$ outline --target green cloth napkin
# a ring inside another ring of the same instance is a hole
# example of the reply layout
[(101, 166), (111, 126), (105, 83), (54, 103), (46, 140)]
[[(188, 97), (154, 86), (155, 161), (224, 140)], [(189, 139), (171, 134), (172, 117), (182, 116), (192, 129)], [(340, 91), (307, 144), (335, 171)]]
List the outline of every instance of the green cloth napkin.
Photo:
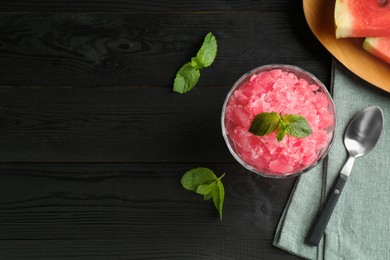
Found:
[[(279, 223), (274, 240), (274, 245), (291, 253), (307, 259), (327, 259), (379, 260), (390, 259), (390, 127), (390, 95), (365, 82), (351, 73), (338, 62), (334, 62), (333, 67), (332, 84), (333, 96), (336, 107), (337, 123), (335, 140), (327, 158), (315, 168), (299, 177)], [(343, 143), (344, 132), (349, 122), (356, 113), (371, 105), (377, 105), (381, 107), (384, 113), (384, 130), (377, 145), (369, 154), (356, 159), (353, 169), (329, 222), (324, 235), (318, 246), (310, 246), (304, 242), (311, 227), (339, 173), (348, 156)]]

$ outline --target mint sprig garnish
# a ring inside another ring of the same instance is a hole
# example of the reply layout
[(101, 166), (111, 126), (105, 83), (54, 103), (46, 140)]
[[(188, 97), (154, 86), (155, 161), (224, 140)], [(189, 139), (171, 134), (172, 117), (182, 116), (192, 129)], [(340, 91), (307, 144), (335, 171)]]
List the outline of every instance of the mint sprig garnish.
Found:
[(287, 114), (283, 116), (281, 114), (274, 112), (264, 112), (256, 115), (252, 122), (251, 126), (249, 130), (252, 133), (256, 135), (261, 136), (267, 135), (273, 132), (277, 129), (276, 137), (278, 142), (282, 141), (286, 134), (299, 138), (303, 138), (308, 136), (313, 133), (305, 117), (295, 114)]
[(215, 37), (210, 31), (206, 36), (203, 43), (196, 56), (191, 58), (191, 61), (183, 65), (179, 70), (174, 81), (173, 91), (182, 94), (187, 92), (191, 90), (197, 83), (200, 77), (200, 70), (211, 65), (216, 57), (217, 51), (217, 42)]
[(225, 173), (218, 178), (213, 171), (207, 168), (200, 167), (189, 170), (185, 172), (180, 181), (183, 187), (188, 190), (195, 192), (198, 194), (203, 195), (204, 200), (208, 200), (213, 198), (213, 202), (215, 206), (219, 213), (220, 218), (222, 221), (222, 212), (224, 200), (225, 193), (223, 184), (221, 180), (225, 175)]

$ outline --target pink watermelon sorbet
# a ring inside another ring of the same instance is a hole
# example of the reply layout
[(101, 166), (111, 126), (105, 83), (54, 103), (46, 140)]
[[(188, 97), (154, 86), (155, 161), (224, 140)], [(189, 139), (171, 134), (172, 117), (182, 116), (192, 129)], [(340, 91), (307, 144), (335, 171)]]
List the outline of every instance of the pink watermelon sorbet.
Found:
[[(323, 84), (310, 74), (294, 66), (282, 65), (262, 66), (242, 77), (235, 85), (226, 99), (223, 112), (222, 125), (225, 139), (234, 157), (247, 168), (262, 175), (276, 177), (291, 176), (305, 171), (315, 165), (317, 161), (323, 157), (328, 150), (333, 140), (335, 121), (334, 103)], [(306, 138), (297, 138), (287, 134), (282, 141), (278, 142), (276, 138), (276, 131), (266, 136), (256, 136), (249, 131), (252, 121), (256, 115), (263, 112), (275, 112), (284, 114), (297, 114), (305, 116), (313, 133)]]

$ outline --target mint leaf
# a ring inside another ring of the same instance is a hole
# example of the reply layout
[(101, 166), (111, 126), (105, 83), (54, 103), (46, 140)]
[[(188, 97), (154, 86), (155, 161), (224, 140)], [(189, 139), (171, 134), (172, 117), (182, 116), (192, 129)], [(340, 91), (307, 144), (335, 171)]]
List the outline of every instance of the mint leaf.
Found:
[(213, 189), (214, 190), (216, 183), (216, 181), (213, 182), (208, 184), (202, 184), (197, 187), (196, 192), (197, 193), (201, 195), (204, 195), (212, 193)]
[(209, 184), (210, 183), (217, 180), (217, 178), (213, 172), (213, 171), (207, 168), (205, 168), (199, 167), (201, 168), (196, 168), (189, 170), (185, 172), (180, 181), (183, 187), (188, 190), (196, 192), (197, 189), (199, 185)]
[(203, 43), (196, 56), (191, 58), (191, 61), (183, 65), (179, 70), (176, 75), (174, 82), (173, 91), (182, 94), (187, 92), (191, 90), (197, 83), (200, 77), (200, 70), (211, 65), (216, 57), (217, 51), (217, 43), (214, 36), (211, 32), (206, 35)]
[(225, 173), (218, 178), (215, 175), (211, 169), (199, 167), (185, 172), (180, 181), (183, 187), (188, 190), (195, 192), (201, 195), (203, 195), (203, 199), (206, 200), (213, 198), (213, 202), (220, 215), (220, 219), (222, 219), (222, 211), (224, 200), (225, 191), (221, 180), (225, 175)]
[(215, 37), (210, 31), (206, 36), (203, 43), (196, 56), (201, 62), (202, 65), (201, 68), (205, 67), (209, 67), (213, 62), (216, 56), (217, 52), (217, 42)]
[(278, 126), (278, 130), (276, 136), (278, 142), (282, 141), (286, 134), (286, 128), (284, 123), (282, 122), (284, 121), (280, 121)]
[(293, 114), (288, 114), (283, 116), (281, 120), (282, 120), (285, 125), (285, 131), (290, 135), (298, 138), (302, 138), (308, 136), (313, 133), (305, 117), (299, 115)]
[(181, 94), (185, 93), (189, 91), (195, 86), (198, 81), (200, 77), (200, 73), (198, 69), (192, 67), (191, 62), (189, 62), (182, 66), (179, 70), (174, 81), (174, 86), (173, 91)]
[(219, 213), (220, 218), (222, 221), (222, 214), (224, 199), (225, 194), (224, 187), (221, 181), (218, 179), (216, 183), (218, 183), (217, 184), (213, 190), (213, 194), (212, 195), (214, 204)]
[(249, 132), (250, 132), (256, 135), (261, 136), (267, 135), (273, 132), (278, 126), (280, 120), (280, 116), (278, 113), (274, 112), (266, 112), (256, 115), (252, 122)]
[(211, 191), (210, 193), (206, 194), (205, 194), (203, 198), (205, 199), (203, 200), (208, 200), (212, 198), (213, 192)]

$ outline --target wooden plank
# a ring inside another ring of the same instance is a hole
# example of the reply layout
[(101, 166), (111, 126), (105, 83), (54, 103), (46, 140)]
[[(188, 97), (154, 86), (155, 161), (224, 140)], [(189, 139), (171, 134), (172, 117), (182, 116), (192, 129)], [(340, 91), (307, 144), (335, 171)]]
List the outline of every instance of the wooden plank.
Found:
[(132, 240), (114, 240), (34, 240), (12, 240), (0, 241), (1, 256), (7, 259), (67, 259), (99, 260), (108, 259), (124, 260), (133, 259), (186, 259), (190, 260), (195, 259), (239, 259), (244, 260), (248, 259), (287, 260), (294, 260), (301, 259), (286, 252), (270, 246), (270, 242), (259, 239), (252, 240), (236, 238), (226, 239), (228, 238), (212, 239), (209, 237), (199, 238), (195, 239), (184, 235), (167, 239), (158, 234), (152, 236), (147, 238), (143, 237)]
[(15, 1), (5, 0), (0, 2), (0, 12), (194, 12), (217, 11), (252, 11), (287, 10), (295, 1), (273, 0), (252, 1), (250, 0), (204, 0), (192, 1), (188, 0), (184, 1), (166, 0), (149, 1), (146, 5), (144, 0), (128, 0), (122, 1), (114, 0), (106, 1), (102, 0), (74, 1), (59, 0), (54, 2), (49, 0), (28, 1)]
[(258, 66), (273, 63), (282, 63), (300, 66), (315, 74), (322, 80), (328, 80), (330, 73), (330, 57), (316, 41), (307, 27), (303, 17), (290, 16), (288, 12), (245, 12), (243, 13), (182, 13), (162, 14), (150, 13), (136, 14), (1, 14), (0, 19), (0, 86), (61, 86), (84, 87), (119, 86), (154, 86), (170, 88), (177, 70), (195, 54), (207, 32), (212, 31), (216, 36), (219, 44), (218, 55), (213, 66), (202, 71), (200, 86), (230, 86), (244, 73)]
[(210, 88), (198, 87), (186, 95), (175, 94), (170, 89), (135, 87), (133, 88), (112, 88), (80, 89), (64, 88), (1, 88), (0, 93), (0, 162), (86, 162), (90, 161), (101, 162), (168, 161), (180, 162), (193, 161), (233, 161), (222, 138), (220, 123), (223, 99), (230, 88)]
[[(135, 164), (0, 164), (0, 248), (2, 257), (15, 258), (28, 257), (26, 258), (93, 257), (100, 259), (108, 256), (121, 258), (178, 258), (193, 259), (201, 257), (206, 258), (275, 259), (270, 256), (285, 257), (290, 260), (289, 255), (273, 247), (271, 243), (276, 226), (295, 179), (280, 180), (268, 179), (249, 173), (236, 163), (215, 164), (207, 163), (176, 164), (162, 163), (139, 163)], [(224, 208), (224, 217), (221, 222), (211, 201), (205, 201), (198, 195), (183, 189), (179, 182), (181, 176), (188, 169), (199, 166), (210, 167), (218, 175), (226, 172), (223, 182), (225, 186), (226, 194)]]

